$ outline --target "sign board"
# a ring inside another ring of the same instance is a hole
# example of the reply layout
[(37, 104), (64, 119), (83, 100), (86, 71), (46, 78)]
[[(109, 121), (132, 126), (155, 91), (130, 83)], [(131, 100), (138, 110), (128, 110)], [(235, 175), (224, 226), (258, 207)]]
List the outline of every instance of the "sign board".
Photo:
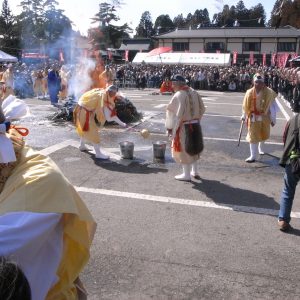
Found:
[(143, 62), (150, 64), (176, 64), (199, 65), (215, 65), (225, 66), (230, 65), (230, 53), (165, 53), (158, 55), (153, 56), (149, 56), (148, 53), (137, 53), (135, 57), (132, 62), (138, 64)]

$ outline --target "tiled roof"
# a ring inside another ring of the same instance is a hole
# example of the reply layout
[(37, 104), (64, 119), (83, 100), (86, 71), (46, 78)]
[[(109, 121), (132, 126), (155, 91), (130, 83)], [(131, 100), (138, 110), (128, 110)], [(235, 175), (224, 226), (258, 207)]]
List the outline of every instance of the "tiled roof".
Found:
[(209, 28), (191, 29), (193, 30), (185, 29), (180, 29), (160, 35), (154, 37), (158, 39), (175, 38), (225, 38), (223, 37), (231, 38), (229, 37), (238, 38), (245, 37), (249, 38), (272, 37), (300, 37), (300, 30), (289, 26), (286, 27), (278, 28), (277, 29), (273, 28), (255, 27), (257, 28), (242, 27), (220, 28)]
[(138, 43), (134, 44), (135, 43), (132, 43), (128, 44), (121, 44), (120, 48), (118, 49), (121, 50), (134, 50), (138, 51), (143, 50), (147, 50), (148, 52), (150, 45), (150, 43), (142, 44)]

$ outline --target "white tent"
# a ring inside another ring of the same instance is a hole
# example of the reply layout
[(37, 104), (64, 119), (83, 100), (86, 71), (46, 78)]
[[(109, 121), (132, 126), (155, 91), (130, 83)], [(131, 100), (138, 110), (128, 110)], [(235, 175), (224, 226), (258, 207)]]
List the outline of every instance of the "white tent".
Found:
[(226, 66), (230, 65), (230, 53), (164, 53), (159, 55), (151, 56), (147, 53), (137, 53), (135, 57), (131, 63), (143, 63), (141, 62), (152, 64), (177, 64), (200, 65), (207, 65), (222, 66)]
[(289, 62), (300, 62), (300, 56), (296, 56), (298, 57), (295, 57), (289, 60)]
[(18, 59), (17, 58), (6, 53), (0, 50), (0, 62), (18, 62)]

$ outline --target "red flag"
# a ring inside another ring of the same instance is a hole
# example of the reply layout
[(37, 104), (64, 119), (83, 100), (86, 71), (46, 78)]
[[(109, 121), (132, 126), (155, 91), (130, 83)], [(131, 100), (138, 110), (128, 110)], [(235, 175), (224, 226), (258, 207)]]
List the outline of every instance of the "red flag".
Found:
[(249, 64), (252, 65), (254, 64), (254, 55), (253, 51), (250, 51), (249, 58)]
[(83, 56), (87, 58), (88, 56), (88, 49), (84, 49)]
[(129, 50), (125, 50), (125, 61), (129, 61)]
[(62, 49), (60, 49), (59, 56), (59, 60), (60, 62), (64, 62), (64, 57)]
[(237, 53), (238, 55), (237, 51), (234, 51), (233, 54), (233, 64), (236, 64), (237, 62)]
[(274, 53), (276, 52), (272, 53), (271, 60), (271, 65), (274, 66), (276, 65), (276, 53)]
[(267, 65), (266, 64), (266, 53), (263, 53), (262, 62), (263, 66)]
[(284, 56), (283, 67), (287, 66), (286, 65), (290, 54), (288, 53), (284, 53)]

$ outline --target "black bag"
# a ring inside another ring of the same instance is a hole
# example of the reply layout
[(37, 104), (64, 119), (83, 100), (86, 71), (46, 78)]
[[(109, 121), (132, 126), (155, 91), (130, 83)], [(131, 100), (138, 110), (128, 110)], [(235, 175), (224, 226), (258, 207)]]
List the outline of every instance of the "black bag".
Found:
[(195, 123), (189, 124), (184, 124), (185, 136), (186, 136), (185, 141), (185, 151), (191, 156), (199, 154), (203, 151), (204, 146), (203, 143), (203, 139), (201, 127), (199, 123), (199, 122)]
[(293, 174), (298, 175), (300, 175), (300, 158), (299, 139), (299, 132), (298, 119), (299, 115), (297, 114), (295, 122), (294, 135), (294, 141), (295, 149), (291, 152), (290, 159), (291, 170)]
[(300, 175), (300, 157), (294, 157), (296, 158), (291, 158), (290, 161), (291, 169), (293, 174), (296, 175)]

